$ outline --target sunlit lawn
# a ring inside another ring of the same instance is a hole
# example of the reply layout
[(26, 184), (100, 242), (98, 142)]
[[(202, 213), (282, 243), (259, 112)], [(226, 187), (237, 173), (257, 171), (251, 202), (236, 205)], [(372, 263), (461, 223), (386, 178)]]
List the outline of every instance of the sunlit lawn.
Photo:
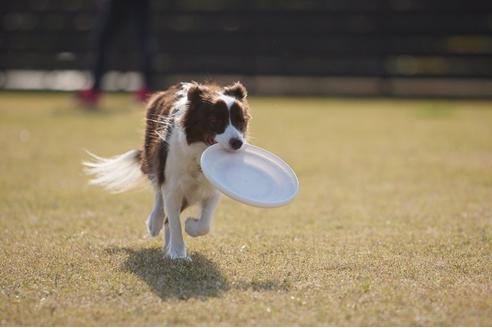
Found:
[(153, 203), (149, 187), (115, 196), (88, 185), (79, 162), (86, 158), (84, 148), (108, 157), (140, 146), (144, 124), (142, 108), (131, 103), (129, 95), (106, 96), (101, 112), (86, 112), (74, 106), (68, 94), (0, 93), (0, 319), (2, 325), (492, 325), (492, 102), (322, 99), (300, 98), (252, 98), (252, 142), (282, 156), (298, 173), (301, 189), (298, 198), (288, 206), (276, 209), (258, 209), (224, 198), (210, 235), (195, 239), (185, 236), (193, 262), (177, 264), (162, 260), (161, 239), (147, 238), (144, 221)]

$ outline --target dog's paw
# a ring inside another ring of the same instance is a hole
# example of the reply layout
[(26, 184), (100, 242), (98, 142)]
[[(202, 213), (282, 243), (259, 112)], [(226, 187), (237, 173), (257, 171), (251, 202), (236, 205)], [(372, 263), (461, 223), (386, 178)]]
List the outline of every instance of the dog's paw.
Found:
[(185, 230), (190, 236), (195, 237), (201, 236), (207, 234), (209, 231), (209, 226), (203, 225), (200, 220), (193, 218), (190, 217), (186, 219), (185, 224)]
[(185, 261), (190, 262), (192, 261), (190, 257), (188, 255), (187, 257), (186, 249), (179, 249), (181, 250), (170, 248), (172, 247), (169, 247), (165, 249), (164, 258), (167, 259), (175, 261)]
[(188, 262), (186, 263), (192, 262), (192, 260), (190, 256), (180, 257), (170, 257), (166, 256), (165, 258), (172, 261), (179, 262)]
[(147, 221), (147, 229), (150, 236), (154, 237), (158, 236), (163, 226), (164, 220), (164, 219), (162, 215), (157, 215), (153, 212), (148, 216)]

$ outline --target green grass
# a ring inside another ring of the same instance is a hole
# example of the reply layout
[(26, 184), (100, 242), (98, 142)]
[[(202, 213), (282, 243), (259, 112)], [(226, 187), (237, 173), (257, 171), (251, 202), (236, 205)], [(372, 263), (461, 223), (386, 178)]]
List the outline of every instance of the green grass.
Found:
[(69, 96), (61, 94), (0, 93), (0, 241), (0, 320), (2, 325), (492, 325), (492, 102), (306, 99), (290, 98), (252, 98), (252, 142), (277, 154), (290, 163), (299, 176), (301, 192), (291, 205), (276, 209), (257, 209), (223, 198), (211, 234), (195, 239), (185, 236), (193, 263), (174, 263), (161, 259), (161, 238), (147, 238), (144, 221), (152, 206), (152, 192), (146, 188), (115, 196), (88, 185), (79, 162), (86, 158), (84, 148), (106, 157), (140, 146), (144, 124), (142, 110), (123, 95), (107, 96), (101, 112), (85, 112), (74, 107)]

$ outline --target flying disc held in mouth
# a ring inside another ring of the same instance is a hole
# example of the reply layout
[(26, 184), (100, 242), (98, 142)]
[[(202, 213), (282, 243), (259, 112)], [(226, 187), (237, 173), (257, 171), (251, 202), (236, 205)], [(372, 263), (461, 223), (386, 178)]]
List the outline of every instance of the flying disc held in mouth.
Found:
[(246, 204), (259, 207), (278, 207), (287, 204), (292, 201), (299, 191), (299, 183), (297, 177), (288, 164), (275, 155), (259, 147), (248, 144), (244, 144), (240, 150), (233, 152), (225, 150), (221, 145), (216, 144), (207, 148), (202, 154), (200, 164), (205, 177), (221, 192), (234, 199)]

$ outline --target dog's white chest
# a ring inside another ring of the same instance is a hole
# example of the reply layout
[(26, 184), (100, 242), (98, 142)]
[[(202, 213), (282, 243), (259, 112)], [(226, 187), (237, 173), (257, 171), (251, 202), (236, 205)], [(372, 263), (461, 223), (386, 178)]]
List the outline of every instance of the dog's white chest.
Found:
[(175, 133), (171, 136), (170, 151), (166, 168), (166, 178), (175, 182), (185, 198), (190, 206), (191, 205), (211, 197), (215, 193), (215, 189), (208, 181), (203, 174), (199, 165), (199, 161), (202, 153), (206, 147), (205, 144), (195, 143), (191, 145), (187, 145), (185, 135), (181, 129), (176, 129)]
[(184, 195), (190, 205), (198, 202), (208, 198), (214, 193), (215, 189), (208, 181), (204, 176), (199, 166), (196, 162), (192, 162), (184, 173), (181, 180), (181, 187)]

